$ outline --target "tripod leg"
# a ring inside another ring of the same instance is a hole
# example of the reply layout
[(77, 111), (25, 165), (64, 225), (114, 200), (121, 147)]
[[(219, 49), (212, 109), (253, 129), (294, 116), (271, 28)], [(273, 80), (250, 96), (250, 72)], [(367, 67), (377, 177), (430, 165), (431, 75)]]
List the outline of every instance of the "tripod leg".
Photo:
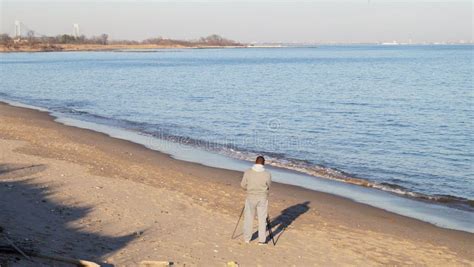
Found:
[(232, 235), (231, 239), (234, 239), (235, 232), (237, 228), (239, 223), (244, 211), (245, 207), (245, 204), (244, 207), (243, 207), (238, 220), (233, 232)]
[(268, 215), (266, 220), (267, 222), (267, 228), (269, 232), (269, 234), (272, 240), (274, 247), (276, 244), (274, 238), (273, 233), (271, 229), (271, 224), (269, 216)]

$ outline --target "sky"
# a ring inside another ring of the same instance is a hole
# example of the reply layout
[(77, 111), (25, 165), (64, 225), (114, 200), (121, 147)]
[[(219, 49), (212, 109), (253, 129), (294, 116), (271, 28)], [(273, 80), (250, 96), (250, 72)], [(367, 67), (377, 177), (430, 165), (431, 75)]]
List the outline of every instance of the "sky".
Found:
[(473, 42), (473, 1), (436, 1), (414, 0), (405, 1), (373, 0), (309, 0), (297, 1), (243, 0), (239, 1), (221, 0), (206, 1), (114, 0), (97, 1), (87, 0), (0, 0), (0, 32), (14, 35), (14, 21), (19, 20), (30, 29), (37, 33), (46, 35), (73, 34), (73, 24), (79, 24), (80, 32), (87, 36), (92, 36), (107, 33), (111, 39), (141, 40), (159, 36), (169, 38), (191, 40), (212, 34), (218, 34), (231, 39), (247, 43), (281, 42), (286, 43), (351, 43), (400, 42), (457, 42), (461, 40)]

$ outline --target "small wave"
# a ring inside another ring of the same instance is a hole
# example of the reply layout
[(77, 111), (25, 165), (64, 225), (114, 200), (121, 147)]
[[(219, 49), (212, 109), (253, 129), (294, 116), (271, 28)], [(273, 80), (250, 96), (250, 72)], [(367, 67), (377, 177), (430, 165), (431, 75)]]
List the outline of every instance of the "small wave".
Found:
[[(372, 188), (415, 199), (441, 204), (446, 204), (458, 208), (472, 210), (474, 209), (474, 200), (450, 195), (431, 195), (415, 192), (399, 184), (383, 182), (375, 182), (367, 179), (356, 177), (346, 172), (336, 169), (324, 166), (315, 165), (307, 161), (277, 157), (271, 157), (276, 155), (281, 156), (281, 154), (260, 152), (253, 151), (253, 152), (231, 149), (222, 149), (219, 152), (231, 157), (247, 161), (253, 161), (256, 156), (262, 154), (266, 156), (269, 165), (298, 172), (307, 174), (315, 177), (328, 179), (365, 187)], [(401, 183), (405, 181), (397, 180)]]
[[(465, 209), (474, 210), (474, 200), (456, 196), (448, 195), (430, 195), (413, 191), (399, 184), (407, 182), (397, 179), (391, 179), (396, 183), (380, 182), (380, 183), (359, 177), (337, 169), (315, 164), (309, 161), (291, 158), (289, 158), (283, 153), (251, 150), (233, 146), (195, 139), (183, 136), (171, 134), (163, 125), (159, 125), (122, 119), (115, 119), (91, 113), (73, 108), (63, 108), (51, 108), (50, 111), (76, 117), (82, 120), (95, 122), (136, 131), (146, 135), (172, 142), (194, 147), (205, 150), (225, 155), (232, 158), (247, 161), (253, 161), (257, 155), (265, 155), (268, 164), (275, 167), (294, 171), (310, 175), (315, 177), (328, 179), (365, 187), (372, 188), (420, 200), (449, 205), (455, 207)], [(74, 103), (79, 106), (83, 105), (87, 105), (87, 103)], [(0, 97), (8, 95), (4, 93), (0, 93)], [(1, 100), (9, 103), (13, 103), (7, 100)]]
[[(287, 155), (280, 153), (265, 151), (260, 151), (245, 149), (234, 146), (229, 146), (211, 142), (173, 135), (162, 136), (160, 137), (173, 142), (180, 142), (180, 140), (186, 140), (186, 145), (190, 145), (197, 148), (224, 155), (236, 159), (246, 161), (253, 161), (257, 155), (265, 155), (266, 160), (269, 165), (276, 167), (310, 175), (314, 177), (334, 180), (346, 183), (384, 191), (402, 196), (440, 204), (447, 204), (453, 207), (463, 209), (474, 210), (474, 201), (469, 199), (455, 196), (443, 195), (431, 195), (415, 192), (399, 184), (383, 182), (377, 182), (355, 176), (349, 173), (337, 169), (315, 164), (309, 161), (285, 157)], [(404, 184), (406, 182), (395, 178), (394, 180)]]

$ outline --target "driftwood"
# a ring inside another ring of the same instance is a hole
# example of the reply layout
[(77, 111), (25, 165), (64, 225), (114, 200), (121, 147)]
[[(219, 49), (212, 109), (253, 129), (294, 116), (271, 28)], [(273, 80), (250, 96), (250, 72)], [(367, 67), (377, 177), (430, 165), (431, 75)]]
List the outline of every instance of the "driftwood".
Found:
[(100, 267), (100, 265), (96, 263), (84, 260), (71, 258), (56, 256), (48, 255), (37, 253), (33, 253), (32, 256), (39, 258), (47, 259), (67, 263), (73, 264), (77, 266), (86, 267)]
[(11, 254), (18, 254), (18, 251), (11, 246), (9, 245), (0, 245), (0, 253)]
[(0, 234), (2, 234), (5, 239), (16, 251), (26, 258), (26, 259), (31, 260), (31, 258), (27, 255), (18, 247), (14, 244), (14, 242), (9, 239), (6, 233), (3, 232), (3, 228), (0, 228)]
[(26, 259), (31, 260), (31, 257), (39, 258), (68, 263), (78, 266), (85, 267), (101, 267), (96, 263), (84, 260), (64, 257), (43, 254), (32, 251), (25, 251), (16, 246), (13, 241), (10, 240), (4, 232), (2, 227), (0, 225), (0, 233), (9, 244), (8, 246), (0, 246), (0, 253), (19, 254), (25, 257)]
[[(84, 260), (71, 258), (55, 256), (38, 253), (31, 251), (24, 251), (26, 255), (27, 252), (31, 257), (33, 257), (40, 258), (50, 260), (62, 262), (67, 263), (78, 266), (85, 267), (97, 267), (101, 266), (97, 264), (96, 263)], [(0, 246), (0, 253), (15, 254), (20, 254), (18, 250), (10, 246)]]
[(139, 267), (170, 267), (175, 265), (171, 262), (165, 261), (154, 261), (149, 260), (145, 261), (141, 261), (139, 264)]

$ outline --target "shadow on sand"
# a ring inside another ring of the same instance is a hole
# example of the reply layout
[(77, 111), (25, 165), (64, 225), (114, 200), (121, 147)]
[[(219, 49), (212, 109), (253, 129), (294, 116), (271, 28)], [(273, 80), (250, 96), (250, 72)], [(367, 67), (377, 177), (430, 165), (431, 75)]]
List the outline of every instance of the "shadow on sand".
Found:
[[(132, 234), (121, 236), (106, 236), (99, 233), (87, 231), (88, 225), (98, 225), (101, 221), (95, 221), (87, 216), (91, 211), (93, 207), (81, 206), (69, 206), (59, 203), (55, 203), (51, 198), (52, 193), (59, 189), (53, 186), (34, 182), (33, 175), (47, 168), (43, 165), (23, 166), (8, 164), (0, 164), (0, 227), (4, 229), (4, 234), (0, 234), (0, 246), (8, 245), (7, 239), (11, 240), (19, 247), (30, 252), (65, 257), (76, 258), (98, 262), (103, 266), (112, 266), (100, 262), (103, 257), (126, 246), (136, 236)], [(17, 262), (22, 256), (14, 257), (0, 253), (0, 264), (13, 260), (12, 264), (35, 265), (36, 258), (32, 258), (33, 262), (25, 262), (22, 258), (22, 263)], [(81, 221), (79, 228), (71, 223)]]
[[(309, 205), (311, 201), (305, 201), (305, 202), (294, 205), (287, 208), (281, 211), (281, 212), (278, 216), (274, 218), (269, 218), (271, 219), (270, 224), (276, 245), (278, 241), (286, 229), (300, 216), (305, 213), (310, 209)], [(252, 234), (252, 240), (257, 239), (258, 237), (258, 230)], [(270, 235), (267, 235), (267, 240), (265, 241), (270, 243), (271, 239)]]

